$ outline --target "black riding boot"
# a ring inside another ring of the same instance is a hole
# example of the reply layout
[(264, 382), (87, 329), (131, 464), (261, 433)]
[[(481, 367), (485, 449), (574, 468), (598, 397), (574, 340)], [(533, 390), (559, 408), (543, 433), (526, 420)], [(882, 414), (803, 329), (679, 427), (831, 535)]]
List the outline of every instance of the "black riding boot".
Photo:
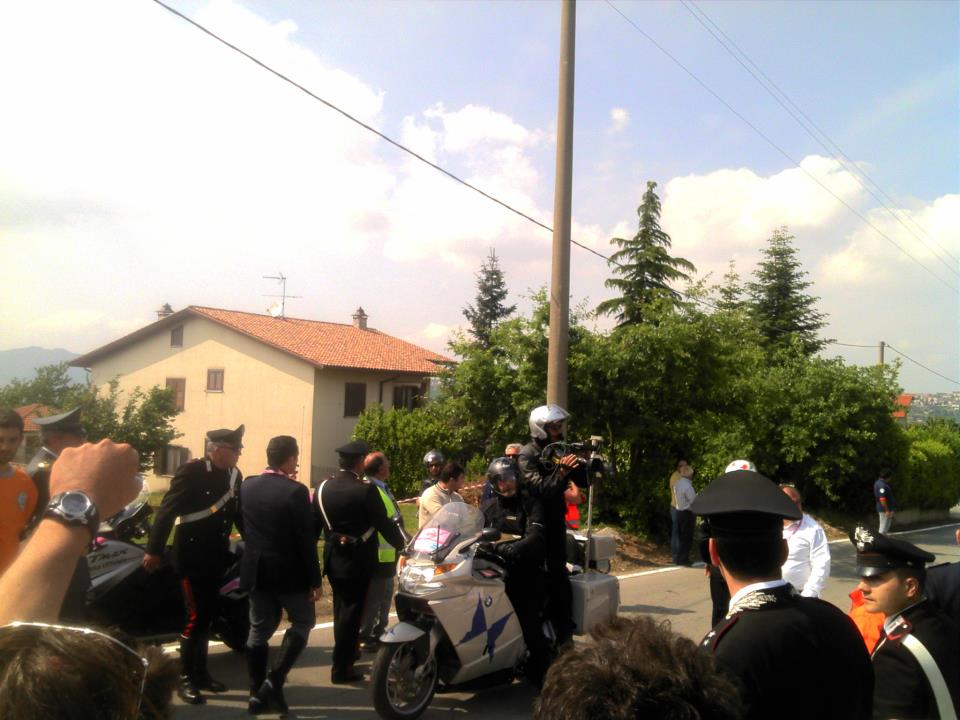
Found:
[(277, 660), (260, 689), (257, 697), (272, 704), (283, 716), (290, 712), (283, 693), (283, 688), (287, 675), (308, 642), (300, 635), (291, 630), (286, 630)]
[(250, 684), (250, 695), (248, 703), (248, 714), (257, 715), (267, 711), (267, 704), (259, 697), (258, 693), (266, 678), (269, 648), (266, 644), (246, 648), (247, 665)]
[(188, 638), (180, 636), (181, 673), (177, 691), (180, 698), (186, 703), (196, 705), (206, 703), (205, 698), (201, 695), (196, 682), (197, 652), (197, 645), (196, 638)]
[(196, 637), (196, 671), (195, 678), (197, 686), (203, 690), (208, 690), (215, 693), (220, 693), (224, 692), (228, 689), (226, 685), (212, 678), (208, 670), (208, 649), (209, 635), (205, 635)]

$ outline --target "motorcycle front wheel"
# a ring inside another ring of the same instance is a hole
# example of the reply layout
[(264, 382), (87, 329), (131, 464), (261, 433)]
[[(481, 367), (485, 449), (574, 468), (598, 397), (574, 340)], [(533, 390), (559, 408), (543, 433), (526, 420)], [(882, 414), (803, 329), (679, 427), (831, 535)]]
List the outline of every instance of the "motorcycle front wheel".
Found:
[(414, 643), (382, 644), (374, 663), (372, 677), (373, 700), (375, 709), (381, 717), (390, 720), (414, 720), (424, 712), (432, 699), (436, 689), (438, 674), (436, 659), (432, 656), (424, 663), (418, 664)]

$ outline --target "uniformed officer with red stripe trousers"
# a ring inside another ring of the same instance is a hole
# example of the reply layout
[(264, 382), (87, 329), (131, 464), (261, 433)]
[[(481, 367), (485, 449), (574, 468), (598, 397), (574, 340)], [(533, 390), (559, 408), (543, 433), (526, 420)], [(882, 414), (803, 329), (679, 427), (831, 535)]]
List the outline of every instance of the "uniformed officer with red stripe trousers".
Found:
[(156, 515), (151, 531), (143, 564), (149, 573), (162, 565), (164, 548), (171, 529), (176, 528), (173, 549), (173, 566), (180, 577), (187, 618), (180, 640), (180, 648), (182, 668), (178, 694), (188, 704), (204, 704), (205, 700), (200, 691), (225, 692), (226, 686), (211, 677), (207, 668), (207, 655), (210, 626), (217, 609), (221, 582), (229, 563), (229, 535), (234, 524), (242, 525), (239, 504), (239, 488), (243, 477), (235, 466), (241, 454), (244, 425), (233, 430), (221, 429), (207, 432), (207, 457), (189, 461), (178, 469)]

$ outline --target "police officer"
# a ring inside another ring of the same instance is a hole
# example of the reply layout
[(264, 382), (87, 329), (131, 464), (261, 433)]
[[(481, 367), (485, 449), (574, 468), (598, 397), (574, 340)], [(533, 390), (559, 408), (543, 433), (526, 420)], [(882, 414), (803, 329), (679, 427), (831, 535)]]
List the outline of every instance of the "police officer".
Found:
[[(35, 419), (34, 423), (40, 428), (42, 446), (28, 464), (26, 472), (32, 478), (37, 490), (37, 500), (35, 513), (30, 525), (35, 525), (44, 513), (50, 500), (49, 485), (51, 466), (64, 449), (82, 446), (86, 439), (86, 433), (81, 423), (82, 408), (78, 407), (64, 413)], [(85, 615), (86, 595), (91, 583), (88, 566), (83, 557), (77, 565), (69, 585), (61, 608), (60, 619), (80, 621)]]
[(333, 589), (335, 641), (331, 679), (334, 684), (345, 684), (362, 680), (364, 675), (353, 668), (357, 657), (360, 625), (369, 584), (378, 564), (378, 531), (397, 551), (404, 547), (404, 539), (398, 526), (390, 519), (376, 486), (362, 476), (365, 457), (370, 449), (364, 440), (356, 440), (337, 448), (339, 471), (320, 485), (314, 494), (314, 510), (324, 533), (324, 571)]
[(719, 666), (740, 685), (746, 718), (803, 718), (833, 717), (854, 720), (871, 717), (873, 674), (868, 655), (856, 627), (839, 608), (816, 598), (801, 597), (781, 576), (781, 567), (789, 552), (782, 534), (782, 519), (799, 520), (800, 510), (771, 480), (751, 470), (736, 470), (713, 481), (694, 501), (690, 509), (709, 520), (708, 548), (712, 563), (720, 569), (732, 595), (727, 616), (706, 635), (701, 648), (714, 654)]
[(543, 503), (549, 605), (548, 612), (560, 645), (570, 640), (573, 632), (571, 587), (566, 566), (566, 505), (564, 494), (570, 481), (583, 488), (590, 484), (587, 474), (576, 455), (567, 453), (554, 463), (544, 462), (542, 455), (548, 445), (563, 442), (565, 434), (565, 423), (570, 414), (558, 405), (551, 404), (535, 408), (528, 417), (532, 441), (521, 449), (517, 460), (522, 485)]
[(189, 704), (204, 704), (200, 689), (223, 693), (227, 687), (211, 677), (207, 668), (207, 652), (210, 625), (217, 610), (220, 584), (228, 564), (229, 536), (234, 523), (242, 526), (238, 497), (242, 475), (235, 466), (241, 454), (244, 425), (233, 430), (221, 429), (207, 432), (207, 457), (189, 461), (178, 469), (156, 515), (150, 534), (143, 566), (148, 573), (161, 567), (167, 539), (172, 528), (176, 527), (173, 549), (174, 567), (181, 579), (181, 588), (187, 612), (187, 621), (180, 639), (182, 672), (177, 694)]
[[(315, 622), (315, 603), (320, 597), (321, 574), (316, 549), (316, 537), (308, 489), (295, 479), (299, 455), (296, 439), (290, 436), (276, 436), (269, 441), (266, 452), (268, 465), (261, 475), (246, 478), (241, 487), (241, 495), (245, 544), (240, 577), (241, 587), (250, 591), (250, 629), (247, 641), (247, 662), (250, 681), (249, 714), (261, 714), (273, 706), (283, 714), (289, 712), (283, 689), (288, 673), (305, 647)], [(284, 634), (280, 650), (271, 671), (267, 674), (268, 642), (279, 624), (281, 609), (285, 610), (291, 625)]]
[(518, 472), (514, 458), (504, 457), (494, 459), (488, 467), (487, 480), (493, 489), (494, 495), (481, 503), (481, 509), (485, 518), (485, 526), (499, 529), (501, 533), (519, 538), (497, 544), (496, 551), (507, 564), (506, 592), (516, 612), (530, 656), (526, 668), (527, 678), (537, 687), (541, 686), (550, 661), (550, 651), (542, 630), (541, 613), (544, 597), (543, 567), (546, 555), (546, 544), (544, 530), (545, 520), (542, 502), (527, 491), (518, 487)]
[(880, 637), (871, 654), (876, 682), (874, 696), (874, 716), (878, 718), (955, 718), (960, 710), (960, 629), (924, 596), (925, 564), (934, 561), (935, 556), (905, 541), (858, 527), (851, 538), (857, 550), (857, 573), (866, 611), (876, 613), (883, 613), (886, 617)]

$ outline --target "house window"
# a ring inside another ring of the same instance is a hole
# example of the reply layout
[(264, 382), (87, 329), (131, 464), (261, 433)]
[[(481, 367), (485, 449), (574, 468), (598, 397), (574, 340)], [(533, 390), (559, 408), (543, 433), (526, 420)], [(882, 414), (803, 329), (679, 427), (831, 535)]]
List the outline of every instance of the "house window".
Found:
[(208, 392), (223, 392), (224, 384), (224, 369), (208, 369), (207, 378), (207, 384), (206, 388)]
[(168, 445), (163, 447), (158, 450), (155, 458), (155, 469), (158, 474), (165, 475), (174, 475), (179, 467), (190, 460), (191, 456), (189, 449), (184, 447)]
[(171, 331), (170, 336), (170, 347), (183, 347), (183, 325), (174, 327)]
[(366, 407), (366, 383), (356, 383), (346, 382), (345, 387), (344, 417), (358, 417)]
[(185, 407), (185, 378), (166, 378), (166, 387), (173, 391), (174, 402), (174, 406), (177, 411), (183, 411)]
[(404, 385), (394, 387), (394, 392), (393, 407), (398, 408), (413, 409), (418, 406), (418, 398), (420, 389), (418, 386)]

